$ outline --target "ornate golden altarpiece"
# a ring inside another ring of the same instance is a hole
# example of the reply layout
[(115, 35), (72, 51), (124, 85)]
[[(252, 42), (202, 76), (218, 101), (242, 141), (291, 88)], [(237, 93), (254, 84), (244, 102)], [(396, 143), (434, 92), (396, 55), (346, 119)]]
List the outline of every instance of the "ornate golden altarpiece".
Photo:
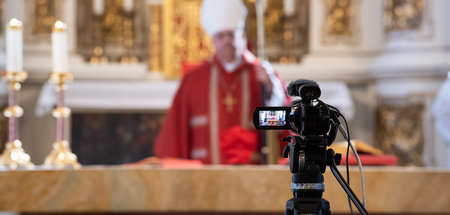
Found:
[[(92, 6), (93, 0), (77, 0), (74, 4), (76, 8), (75, 12), (76, 34), (76, 52), (84, 57), (87, 62), (95, 53), (98, 34), (101, 34), (102, 51), (108, 58), (108, 62), (119, 62), (126, 49), (123, 45), (132, 42), (132, 54), (138, 58), (138, 62), (148, 62), (148, 69), (153, 72), (163, 72), (164, 76), (170, 78), (179, 78), (183, 71), (199, 63), (213, 53), (213, 47), (210, 39), (204, 32), (200, 23), (200, 16), (201, 0), (168, 0), (134, 1), (134, 6), (131, 15), (123, 10), (123, 0), (104, 0), (104, 12), (100, 15), (94, 15)], [(264, 5), (263, 17), (264, 27), (264, 40), (265, 58), (271, 62), (284, 63), (297, 63), (301, 61), (302, 56), (308, 52), (309, 0), (293, 0), (293, 9), (288, 15), (285, 11), (284, 1), (267, 0), (261, 1)], [(32, 23), (32, 28), (27, 28), (24, 37), (26, 41), (36, 44), (50, 42), (51, 25), (55, 20), (64, 18), (65, 1), (47, 0), (36, 0), (25, 3), (27, 23)], [(255, 8), (256, 0), (243, 0), (248, 10), (246, 30), (249, 43), (249, 48), (253, 53), (257, 53), (256, 9)], [(131, 17), (132, 23), (131, 33), (126, 23)]]
[[(211, 55), (213, 49), (210, 39), (204, 33), (199, 21), (201, 0), (154, 0), (150, 1), (134, 1), (133, 22), (133, 54), (137, 56), (140, 62), (148, 62), (149, 71), (163, 72), (166, 77), (175, 78), (180, 77), (182, 70), (196, 64)], [(301, 61), (302, 56), (308, 52), (309, 18), (309, 1), (294, 0), (294, 13), (287, 14), (283, 4), (287, 1), (268, 0), (264, 1), (264, 40), (265, 58), (271, 62), (284, 63), (297, 63)], [(420, 36), (432, 36), (433, 22), (431, 18), (430, 9), (434, 1), (414, 0), (383, 0), (383, 27), (387, 36), (399, 35)], [(321, 36), (323, 44), (330, 45), (341, 43), (352, 45), (358, 44), (361, 38), (359, 18), (360, 14), (361, 0), (321, 0), (324, 10), (324, 19)], [(31, 23), (32, 27), (25, 29), (25, 40), (34, 42), (49, 41), (51, 23), (63, 15), (65, 1), (47, 0), (26, 1), (27, 23)], [(104, 52), (110, 56), (112, 62), (118, 62), (123, 50), (124, 30), (124, 20), (126, 16), (122, 8), (123, 0), (108, 0), (103, 2), (105, 8), (101, 24), (105, 45)], [(87, 59), (93, 54), (93, 24), (92, 0), (76, 0), (77, 45), (76, 50)], [(246, 29), (250, 51), (257, 53), (256, 42), (257, 38), (256, 23), (257, 23), (255, 5), (259, 1), (253, 0), (243, 0), (248, 10)]]
[[(150, 29), (150, 66), (151, 70), (158, 70), (163, 67), (165, 77), (179, 77), (182, 69), (194, 65), (208, 57), (213, 53), (213, 47), (211, 43), (211, 39), (206, 35), (200, 23), (200, 14), (201, 0), (167, 0), (162, 3), (161, 9), (155, 5), (150, 7), (151, 20)], [(295, 9), (293, 15), (285, 15), (283, 12), (283, 1), (268, 0), (265, 2), (264, 21), (265, 47), (266, 59), (273, 62), (286, 63), (298, 63), (303, 55), (307, 53), (308, 17), (308, 11), (309, 1), (295, 1)], [(256, 42), (257, 38), (256, 32), (256, 19), (255, 0), (244, 0), (248, 13), (246, 23), (246, 32), (249, 43), (249, 48), (253, 53), (257, 52)], [(158, 47), (158, 43), (163, 43), (162, 48)], [(162, 51), (163, 60), (159, 58)]]
[[(96, 34), (101, 33), (102, 41), (104, 45), (104, 54), (108, 57), (110, 62), (119, 62), (126, 51), (124, 45), (131, 42), (132, 46), (133, 55), (137, 57), (139, 62), (145, 62), (148, 55), (148, 22), (147, 5), (145, 1), (133, 1), (134, 5), (133, 11), (129, 13), (125, 12), (122, 7), (124, 0), (108, 0), (104, 1), (104, 12), (101, 16), (97, 17), (93, 14), (92, 4), (92, 0), (76, 0), (76, 9), (77, 36), (76, 40), (77, 44), (77, 52), (82, 55), (87, 60), (93, 55), (93, 51), (96, 44), (95, 38)], [(130, 30), (128, 26), (130, 18), (133, 22)], [(96, 19), (100, 19), (100, 23), (96, 24)], [(100, 26), (101, 29), (96, 29)], [(132, 38), (129, 37), (131, 33)]]

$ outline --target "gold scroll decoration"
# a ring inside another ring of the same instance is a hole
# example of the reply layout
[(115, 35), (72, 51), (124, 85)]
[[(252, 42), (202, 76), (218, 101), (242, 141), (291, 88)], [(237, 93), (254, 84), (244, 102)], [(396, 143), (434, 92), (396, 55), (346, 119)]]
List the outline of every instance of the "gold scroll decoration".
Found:
[(358, 43), (360, 34), (359, 17), (359, 10), (360, 0), (324, 0), (324, 13), (325, 15), (322, 33), (322, 40), (323, 44), (329, 45), (333, 45), (337, 44), (342, 43), (349, 45), (354, 45)]
[[(309, 18), (309, 0), (295, 0), (294, 14), (290, 15), (285, 14), (283, 8), (284, 1), (276, 0), (266, 0), (264, 10), (264, 47), (265, 59), (271, 62), (277, 62), (283, 64), (290, 63), (297, 63), (301, 60), (302, 56), (308, 52), (308, 36), (309, 32), (308, 28)], [(249, 45), (249, 48), (252, 53), (257, 53), (257, 34), (256, 19), (255, 0), (243, 0), (246, 6), (248, 11), (245, 30)]]
[(399, 31), (419, 31), (422, 27), (424, 16), (424, 0), (384, 0), (384, 10), (383, 19), (384, 29), (386, 32)]
[(35, 0), (37, 1), (33, 1), (34, 5), (34, 11), (33, 30), (33, 34), (50, 34), (52, 31), (52, 27), (55, 20), (56, 12), (56, 4), (55, 0)]
[(150, 17), (149, 40), (149, 71), (161, 71), (162, 69), (162, 13), (162, 5), (156, 4), (152, 4), (154, 5), (150, 5)]
[(124, 28), (123, 29), (124, 16), (122, 12), (122, 4), (123, 6), (122, 0), (105, 0), (105, 6), (103, 24), (102, 24), (104, 32), (105, 39), (108, 41), (114, 41), (118, 39), (122, 40), (123, 36)]
[(422, 156), (424, 140), (424, 129), (423, 121), (424, 105), (419, 103), (417, 104), (410, 104), (402, 106), (386, 105), (388, 104), (381, 105), (377, 108), (376, 131), (376, 146), (380, 148), (385, 152), (389, 154), (394, 154), (398, 156), (400, 165), (408, 165), (423, 166), (423, 161)]
[(200, 63), (203, 60), (212, 55), (213, 51), (211, 40), (204, 31), (200, 23), (200, 16), (201, 0), (185, 0), (181, 1), (169, 0), (165, 0), (163, 3), (163, 57), (164, 75), (169, 78), (176, 78), (180, 77), (183, 65), (192, 65)]

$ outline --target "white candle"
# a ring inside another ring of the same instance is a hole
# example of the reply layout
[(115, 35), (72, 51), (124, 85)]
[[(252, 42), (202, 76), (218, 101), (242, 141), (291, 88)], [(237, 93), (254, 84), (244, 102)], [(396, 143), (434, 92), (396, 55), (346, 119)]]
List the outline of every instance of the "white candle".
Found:
[(128, 12), (132, 12), (134, 8), (134, 4), (133, 0), (123, 0), (123, 7), (124, 11)]
[(294, 14), (295, 12), (295, 0), (284, 0), (283, 3), (283, 7), (284, 13), (286, 16), (290, 16)]
[(12, 18), (9, 22), (7, 26), (6, 39), (6, 59), (7, 57), (6, 64), (6, 70), (12, 72), (23, 71), (23, 52), (22, 29), (22, 24), (18, 19)]
[(68, 35), (66, 30), (67, 26), (66, 24), (60, 21), (58, 21), (54, 24), (53, 28), (52, 37), (52, 52), (53, 68), (53, 72), (57, 73), (68, 72), (69, 72), (68, 67)]
[(104, 12), (104, 1), (102, 0), (93, 0), (93, 13), (96, 15), (102, 15)]

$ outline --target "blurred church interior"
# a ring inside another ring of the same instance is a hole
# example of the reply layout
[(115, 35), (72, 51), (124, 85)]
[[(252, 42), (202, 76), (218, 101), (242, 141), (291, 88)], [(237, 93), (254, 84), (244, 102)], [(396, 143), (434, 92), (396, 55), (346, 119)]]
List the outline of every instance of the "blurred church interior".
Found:
[[(28, 78), (23, 83), (18, 97), (25, 114), (20, 118), (20, 138), (33, 163), (42, 165), (55, 140), (56, 122), (51, 113), (56, 103), (54, 90), (48, 80), (52, 67), (52, 54), (51, 37), (53, 25), (58, 19), (66, 23), (69, 40), (69, 70), (75, 79), (67, 85), (66, 103), (73, 113), (66, 123), (65, 131), (72, 150), (82, 165), (116, 165), (135, 162), (153, 155), (152, 145), (183, 75), (213, 53), (211, 41), (199, 23), (201, 0), (0, 0), (0, 20), (4, 27), (12, 17), (23, 22), (23, 69), (28, 72)], [(398, 158), (398, 166), (450, 169), (450, 142), (434, 127), (437, 115), (432, 112), (436, 96), (450, 72), (450, 1), (436, 0), (243, 0), (248, 10), (245, 30), (247, 35), (249, 49), (257, 56), (270, 62), (286, 84), (300, 78), (316, 80), (322, 88), (322, 100), (340, 108), (348, 120), (352, 139), (359, 140)], [(6, 66), (5, 31), (3, 26), (0, 30), (0, 67), (4, 70)], [(8, 119), (2, 115), (0, 119), (0, 139), (2, 152), (8, 136)], [(3, 80), (0, 85), (0, 106), (3, 110), (8, 104), (8, 84)], [(443, 185), (448, 192), (448, 182)], [(448, 193), (443, 201), (449, 201)]]

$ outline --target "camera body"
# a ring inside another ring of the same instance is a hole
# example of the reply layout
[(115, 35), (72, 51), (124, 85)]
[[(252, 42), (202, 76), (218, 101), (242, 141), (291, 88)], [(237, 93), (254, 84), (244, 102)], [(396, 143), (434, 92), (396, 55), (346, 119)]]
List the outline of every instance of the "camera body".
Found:
[(300, 79), (290, 83), (287, 88), (287, 92), (291, 96), (301, 97), (301, 99), (292, 101), (289, 107), (257, 107), (254, 112), (253, 117), (253, 122), (256, 128), (261, 130), (290, 129), (299, 135), (295, 136), (289, 136), (282, 139), (289, 144), (284, 148), (283, 157), (289, 157), (290, 163), (290, 168), (292, 173), (298, 173), (301, 181), (313, 182), (324, 181), (318, 178), (321, 174), (325, 172), (326, 162), (326, 151), (328, 146), (332, 144), (336, 136), (338, 126), (338, 122), (337, 118), (338, 114), (335, 110), (331, 110), (327, 104), (319, 100), (321, 92), (318, 84), (312, 80)]
[(319, 86), (316, 82), (309, 80), (301, 79), (291, 83), (287, 88), (288, 94), (291, 96), (297, 96), (301, 97), (301, 100), (292, 101), (289, 107), (257, 107), (254, 112), (253, 117), (253, 121), (255, 128), (262, 130), (289, 129), (301, 135), (326, 135), (330, 129), (330, 111), (327, 105), (319, 100), (318, 99), (321, 93)]

